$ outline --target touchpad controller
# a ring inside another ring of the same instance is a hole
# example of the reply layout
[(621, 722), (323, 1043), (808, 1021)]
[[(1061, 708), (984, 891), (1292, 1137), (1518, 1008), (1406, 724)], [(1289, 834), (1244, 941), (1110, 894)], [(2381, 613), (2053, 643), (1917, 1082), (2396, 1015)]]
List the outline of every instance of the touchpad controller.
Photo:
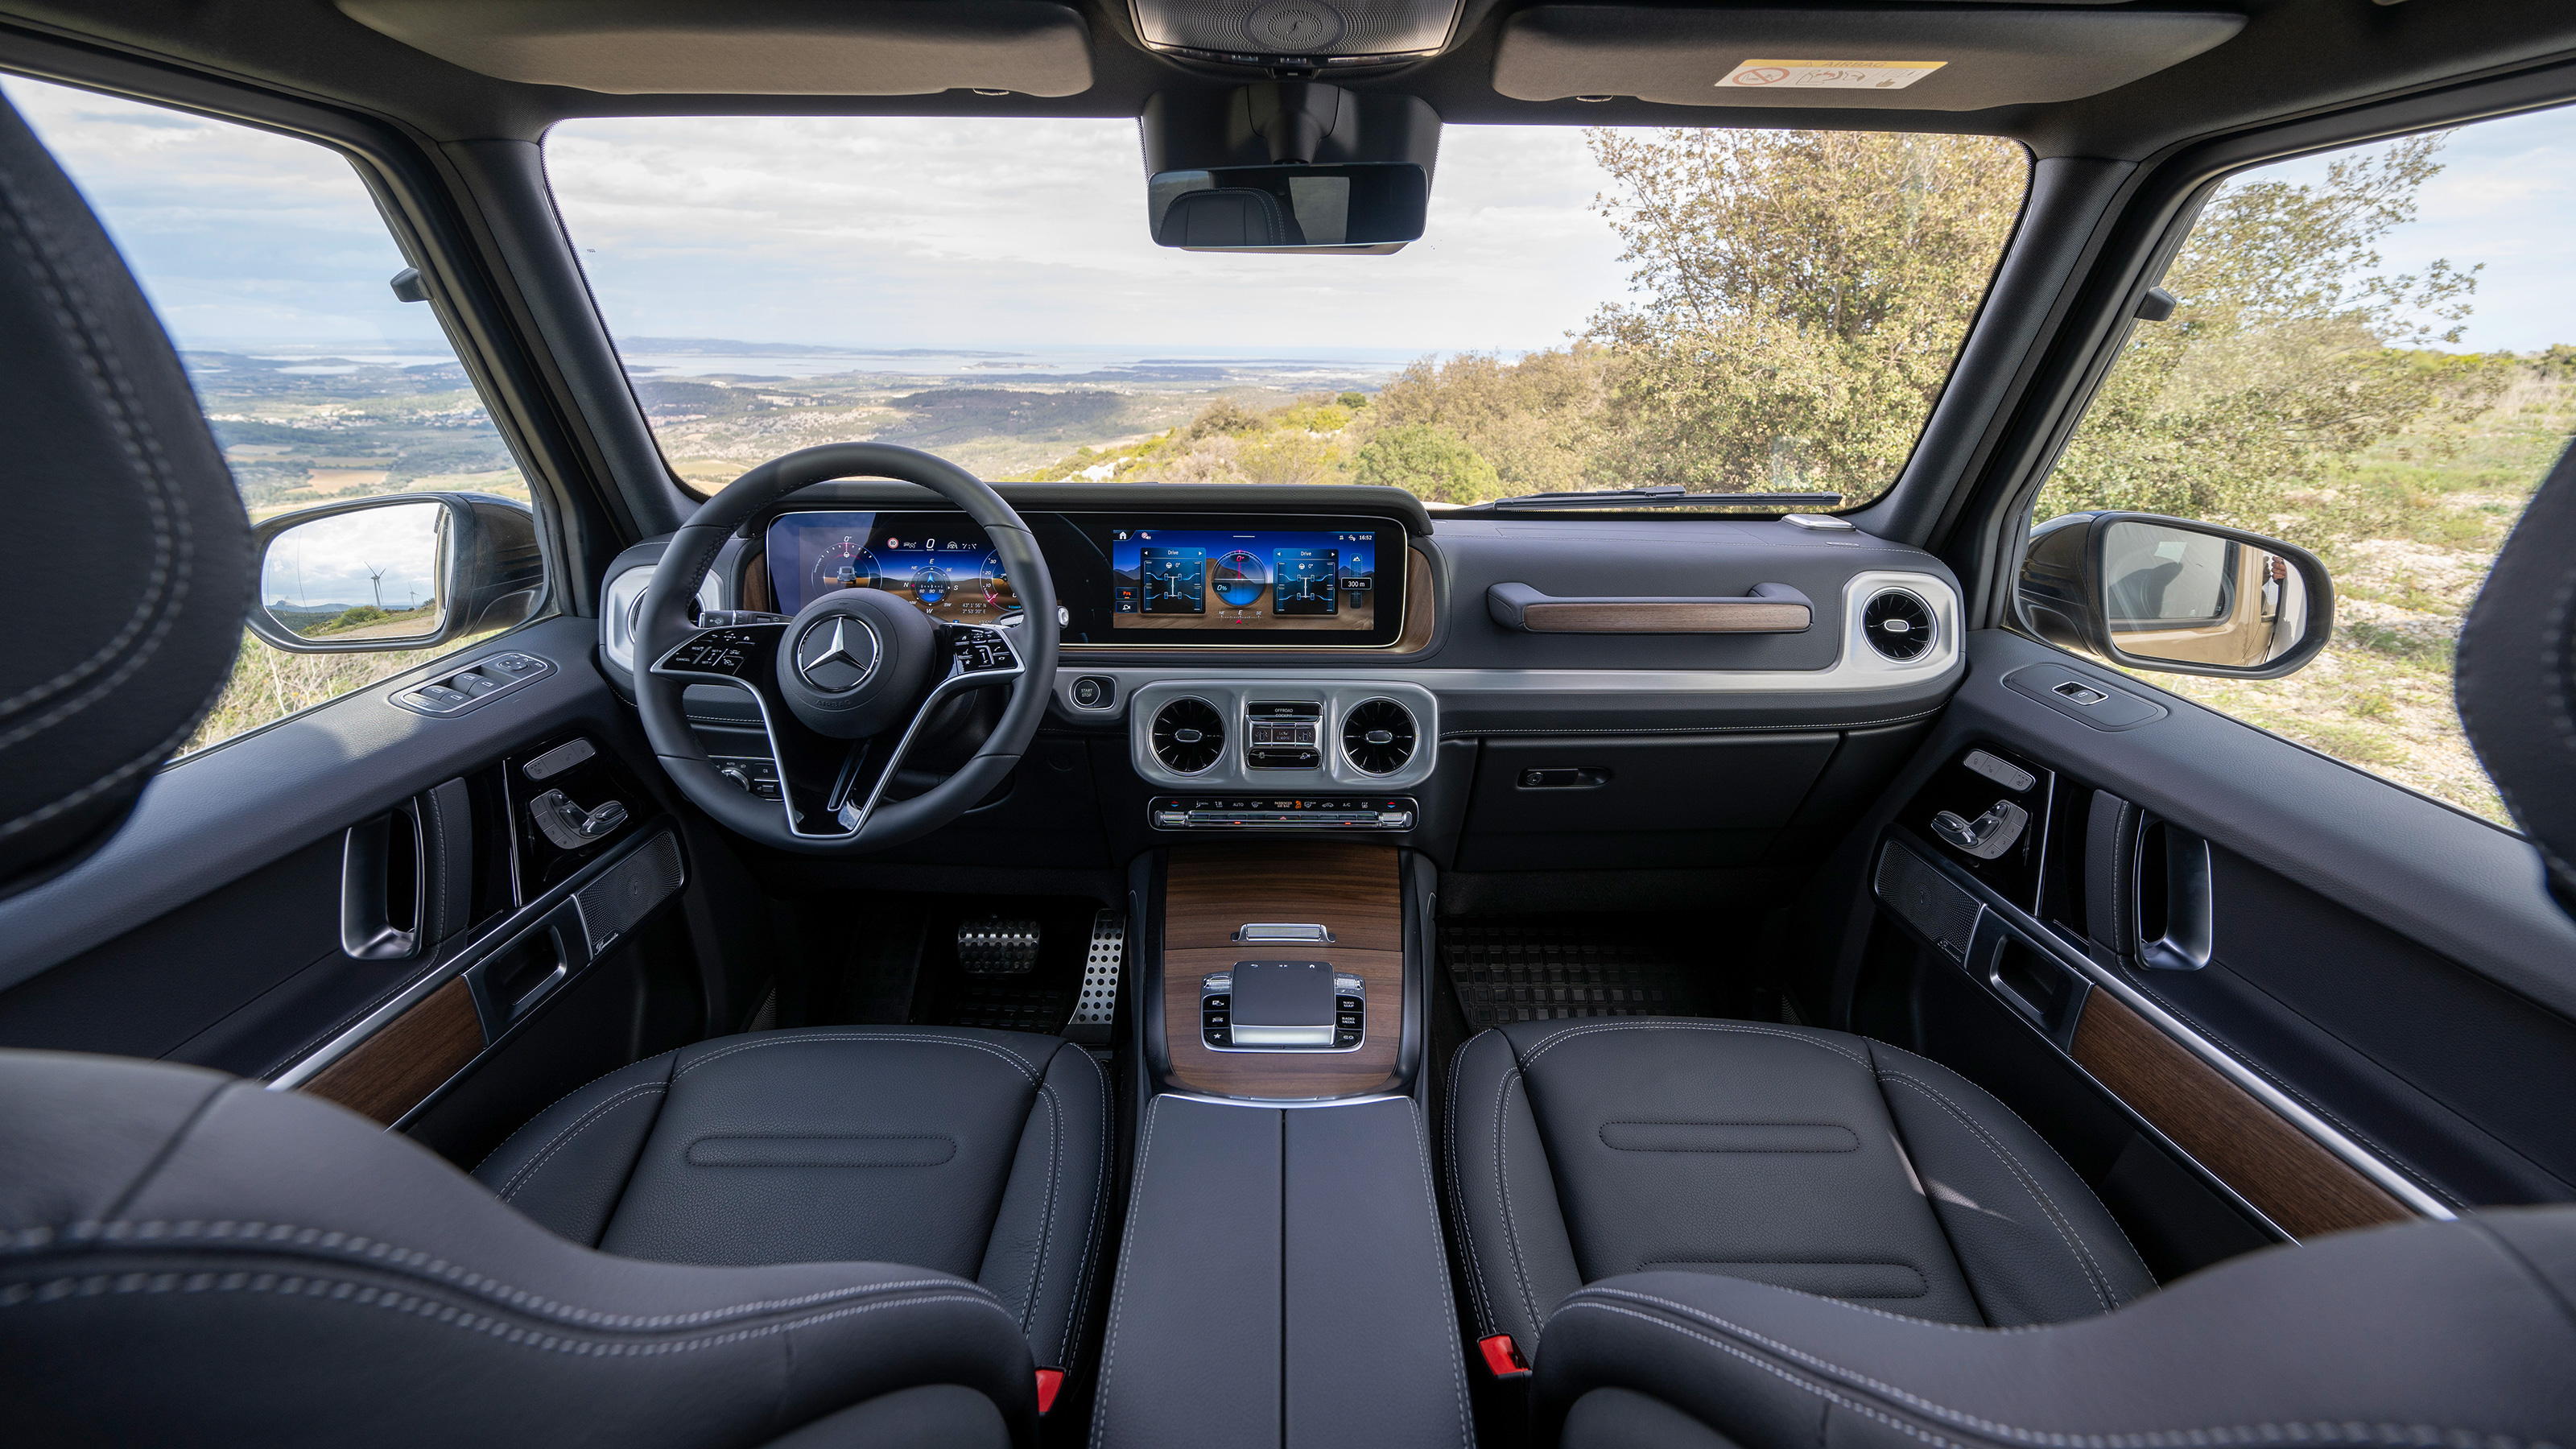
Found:
[(1365, 1036), (1365, 995), (1362, 977), (1336, 971), (1328, 961), (1239, 961), (1230, 972), (1212, 973), (1202, 978), (1202, 1039), (1211, 1049), (1241, 1051), (1344, 1051), (1358, 1048)]

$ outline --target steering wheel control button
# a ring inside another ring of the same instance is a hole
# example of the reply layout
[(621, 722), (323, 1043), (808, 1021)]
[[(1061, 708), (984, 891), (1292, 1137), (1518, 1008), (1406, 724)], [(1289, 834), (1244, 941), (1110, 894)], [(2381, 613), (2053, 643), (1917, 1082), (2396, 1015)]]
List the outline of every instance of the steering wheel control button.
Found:
[(798, 672), (810, 686), (826, 694), (845, 694), (860, 687), (874, 674), (883, 650), (872, 627), (860, 618), (835, 614), (810, 625), (796, 643), (795, 655)]
[(1324, 798), (1163, 796), (1149, 801), (1148, 820), (1158, 830), (1275, 828), (1383, 831), (1412, 831), (1419, 816), (1418, 802), (1412, 797), (1328, 797)]
[(1096, 676), (1085, 676), (1074, 681), (1071, 691), (1071, 699), (1077, 707), (1092, 709), (1108, 708), (1115, 701), (1115, 684), (1112, 679)]

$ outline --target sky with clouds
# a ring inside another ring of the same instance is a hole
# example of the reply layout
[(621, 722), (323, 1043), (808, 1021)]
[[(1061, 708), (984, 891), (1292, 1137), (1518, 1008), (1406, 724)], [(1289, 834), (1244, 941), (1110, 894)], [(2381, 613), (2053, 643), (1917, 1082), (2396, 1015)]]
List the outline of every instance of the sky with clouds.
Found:
[[(1571, 129), (1454, 127), (1444, 133), (1427, 237), (1392, 257), (1239, 257), (1166, 251), (1148, 241), (1137, 135), (1132, 122), (728, 118), (577, 121), (560, 125), (547, 142), (548, 171), (590, 280), (616, 333), (863, 347), (1106, 348), (1251, 355), (1353, 350), (1388, 356), (1554, 346), (1627, 288), (1613, 236), (1589, 203), (1609, 185)], [(169, 325), (185, 344), (414, 349), (439, 345), (428, 309), (393, 302), (384, 283), (403, 263), (346, 162), (312, 144), (17, 78), (0, 83), (103, 214)], [(2436, 257), (2485, 266), (2463, 348), (2527, 350), (2576, 338), (2576, 109), (2486, 123), (2455, 135), (2415, 222), (2381, 244), (2389, 268), (2409, 271)], [(2322, 173), (2322, 159), (2284, 167), (2295, 180)]]

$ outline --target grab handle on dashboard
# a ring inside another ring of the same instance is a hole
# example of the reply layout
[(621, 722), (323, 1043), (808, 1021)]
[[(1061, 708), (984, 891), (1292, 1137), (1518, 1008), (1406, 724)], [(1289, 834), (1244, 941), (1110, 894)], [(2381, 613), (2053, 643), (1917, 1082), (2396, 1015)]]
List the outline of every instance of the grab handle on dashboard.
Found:
[(1759, 583), (1744, 597), (1555, 597), (1523, 583), (1498, 583), (1487, 589), (1489, 613), (1503, 627), (1529, 632), (1609, 634), (1749, 634), (1802, 632), (1811, 627), (1813, 611), (1808, 597), (1796, 588), (1780, 583)]

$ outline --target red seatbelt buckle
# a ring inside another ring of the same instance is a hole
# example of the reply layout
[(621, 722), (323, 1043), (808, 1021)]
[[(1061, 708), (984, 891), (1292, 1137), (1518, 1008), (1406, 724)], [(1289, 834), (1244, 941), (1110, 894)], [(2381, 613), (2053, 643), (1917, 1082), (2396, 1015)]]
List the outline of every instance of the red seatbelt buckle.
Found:
[(1489, 1370), (1498, 1379), (1529, 1377), (1532, 1371), (1509, 1334), (1497, 1334), (1478, 1340), (1478, 1347)]
[(1065, 1381), (1067, 1371), (1057, 1368), (1039, 1368), (1035, 1371), (1038, 1405), (1042, 1416), (1050, 1411)]

